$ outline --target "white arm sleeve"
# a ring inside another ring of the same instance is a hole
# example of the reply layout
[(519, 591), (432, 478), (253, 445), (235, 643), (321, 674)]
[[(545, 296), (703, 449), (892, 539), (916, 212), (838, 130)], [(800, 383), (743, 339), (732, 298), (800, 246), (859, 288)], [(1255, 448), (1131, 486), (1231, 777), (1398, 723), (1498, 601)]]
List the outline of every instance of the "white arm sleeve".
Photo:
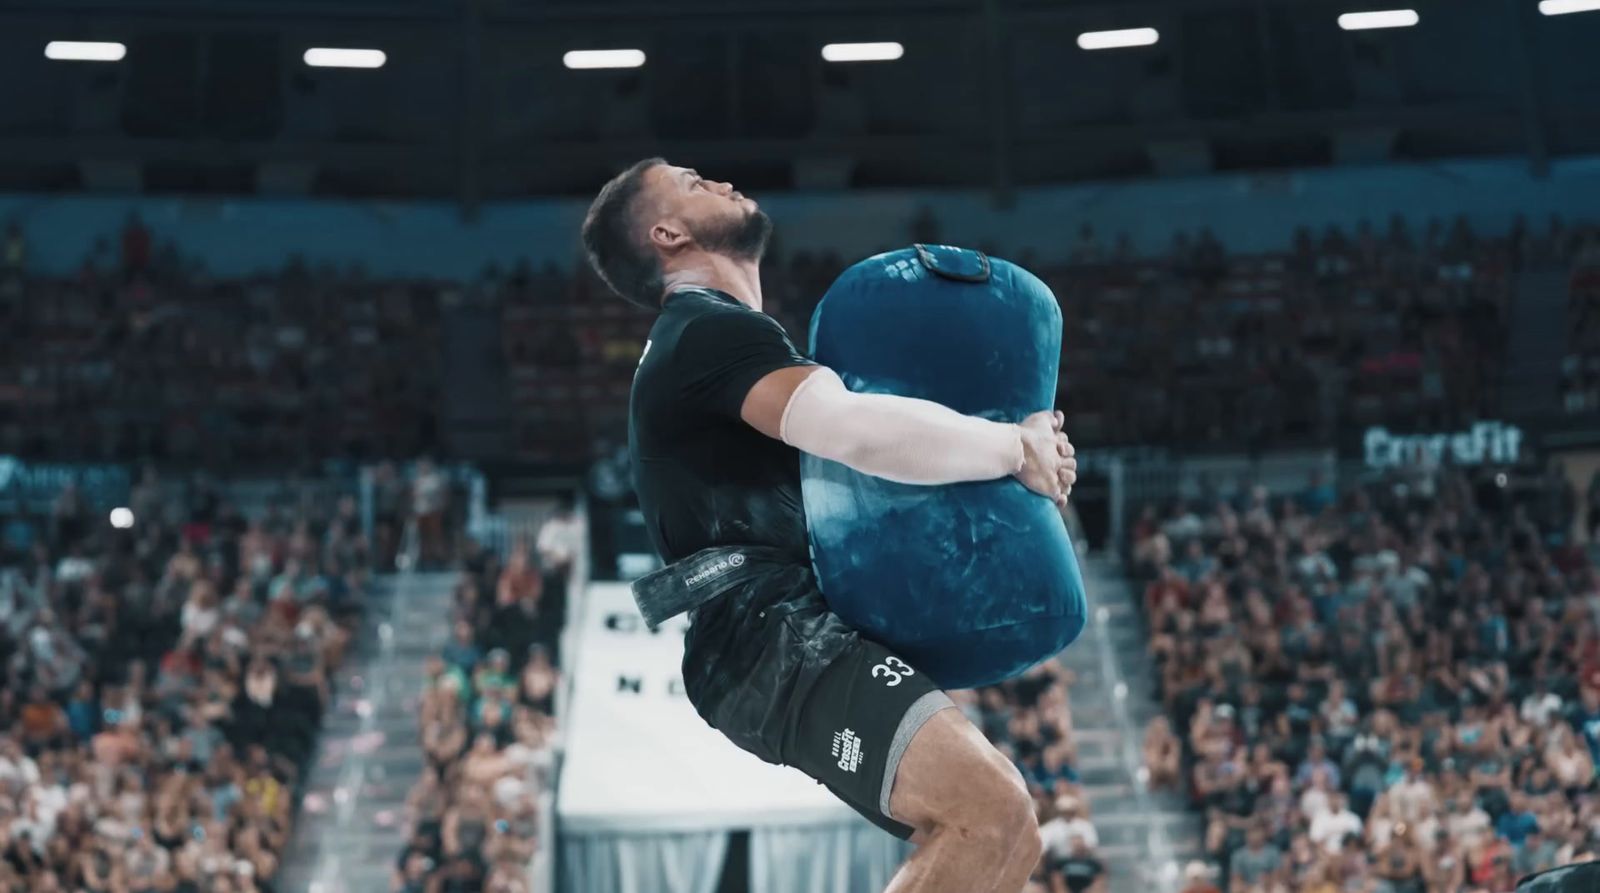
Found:
[(1020, 471), (1024, 458), (1020, 426), (964, 415), (932, 401), (891, 395), (854, 393), (848, 390), (836, 373), (824, 367), (809, 375), (793, 392), (780, 422), (780, 440), (807, 453), (838, 462), (860, 472), (902, 483), (932, 485), (1000, 478)]

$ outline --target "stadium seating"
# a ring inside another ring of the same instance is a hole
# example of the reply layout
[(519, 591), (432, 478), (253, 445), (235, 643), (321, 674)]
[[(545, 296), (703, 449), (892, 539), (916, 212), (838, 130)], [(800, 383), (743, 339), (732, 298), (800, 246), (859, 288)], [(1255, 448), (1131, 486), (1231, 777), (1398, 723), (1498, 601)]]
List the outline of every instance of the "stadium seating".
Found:
[[(1177, 237), (1168, 256), (1142, 258), (1080, 242), (1069, 263), (1029, 264), (1061, 299), (1066, 325), (1059, 404), (1072, 420), (1074, 441), (1086, 446), (1176, 444), (1224, 448), (1326, 442), (1340, 426), (1423, 422), (1446, 425), (1493, 410), (1515, 254), (1509, 236), (1478, 236), (1462, 221), (1449, 228), (1435, 222), (1417, 235), (1399, 218), (1382, 235), (1365, 226), (1350, 235), (1332, 227), (1317, 237), (1303, 230), (1285, 254), (1234, 256), (1207, 234)], [(562, 449), (581, 453), (596, 436), (621, 434), (619, 409), (651, 319), (614, 299), (587, 272), (568, 280), (552, 269), (537, 280), (512, 278), (505, 290), (506, 356), (516, 387), (521, 449), (542, 458)], [(803, 348), (811, 310), (846, 263), (841, 257), (798, 254), (768, 259), (764, 292), (768, 307)], [(1311, 394), (1313, 399), (1287, 400), (1284, 393)]]
[[(612, 298), (589, 272), (519, 266), (469, 282), (372, 280), (357, 270), (315, 269), (294, 262), (278, 273), (238, 279), (212, 278), (169, 245), (147, 257), (116, 256), (105, 246), (72, 278), (33, 277), (18, 269), (1, 269), (0, 452), (84, 459), (133, 454), (230, 464), (357, 455), (413, 455), (436, 445), (441, 316), (452, 303), (481, 300), (499, 307), (513, 450), (524, 461), (575, 462), (591, 458), (600, 440), (619, 441), (625, 430), (627, 390), (651, 317)], [(1477, 234), (1463, 222), (1414, 227), (1397, 218), (1384, 229), (1301, 231), (1282, 254), (1235, 255), (1206, 233), (1179, 233), (1166, 255), (1135, 257), (1124, 240), (1103, 249), (1089, 230), (1063, 262), (1041, 263), (1019, 256), (1061, 299), (1066, 327), (1059, 399), (1082, 446), (1174, 444), (1231, 447), (1325, 443), (1338, 429), (1382, 423), (1446, 425), (1494, 410), (1515, 268), (1526, 262), (1573, 262), (1571, 349), (1561, 400), (1581, 412), (1595, 386), (1595, 238), (1573, 227), (1554, 248), (1521, 233)], [(812, 309), (847, 259), (799, 252), (768, 258), (766, 306), (802, 345)]]
[(1182, 750), (1173, 750), (1166, 719), (1156, 721), (1146, 751), (1152, 784), (1177, 786), (1205, 816), (1207, 848), (1228, 890), (1320, 889), (1373, 883), (1388, 891), (1510, 889), (1519, 876), (1552, 865), (1595, 857), (1590, 821), (1595, 760), (1600, 757), (1600, 627), (1593, 609), (1600, 601), (1596, 556), (1571, 537), (1574, 504), (1560, 475), (1513, 481), (1449, 470), (1357, 486), (1332, 501), (1324, 490), (1272, 501), (1258, 488), (1240, 500), (1147, 509), (1133, 530), (1129, 562), (1144, 583), (1144, 606), (1162, 697)]
[(127, 248), (118, 256), (105, 244), (71, 278), (40, 276), (0, 265), (0, 453), (42, 457), (55, 461), (137, 458), (232, 467), (300, 464), (327, 457), (410, 457), (432, 448), (431, 420), (437, 406), (439, 304), (449, 284), (424, 281), (376, 281), (355, 270), (311, 269), (292, 261), (275, 274), (229, 279), (212, 277), (170, 245), (150, 255)]
[(409, 832), (395, 869), (392, 887), (403, 893), (423, 893), (445, 879), (499, 893), (529, 893), (529, 864), (548, 829), (541, 826), (537, 803), (553, 784), (556, 696), (561, 674), (556, 664), (569, 569), (553, 559), (550, 537), (543, 538), (536, 554), (525, 543), (514, 547), (503, 567), (495, 552), (481, 551), (469, 560), (455, 591), (452, 642), (427, 665), (428, 685), (420, 700), (419, 731), (427, 767), (407, 799)]
[(1562, 408), (1571, 415), (1600, 413), (1600, 235), (1591, 235), (1572, 254), (1570, 262), (1572, 269), (1567, 317), (1568, 351), (1563, 359)]
[(140, 519), (132, 528), (112, 529), (68, 489), (47, 516), (11, 515), (0, 587), (0, 809), (9, 828), (0, 862), (0, 891), (141, 890), (269, 893), (297, 811), (299, 784), (330, 696), (330, 671), (343, 655), (362, 602), (369, 556), (350, 501), (336, 511), (298, 511), (282, 504), (249, 519), (202, 486), (186, 501), (146, 478), (133, 493)]

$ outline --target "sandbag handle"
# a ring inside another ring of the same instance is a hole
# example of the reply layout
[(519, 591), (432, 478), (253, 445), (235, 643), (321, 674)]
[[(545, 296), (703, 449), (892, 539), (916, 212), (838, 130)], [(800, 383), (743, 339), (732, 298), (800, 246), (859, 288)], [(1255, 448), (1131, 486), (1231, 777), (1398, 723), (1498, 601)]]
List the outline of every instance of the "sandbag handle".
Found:
[(989, 281), (991, 273), (989, 261), (984, 252), (945, 245), (933, 245), (914, 243), (914, 248), (921, 263), (925, 268), (944, 278), (962, 282), (981, 283)]

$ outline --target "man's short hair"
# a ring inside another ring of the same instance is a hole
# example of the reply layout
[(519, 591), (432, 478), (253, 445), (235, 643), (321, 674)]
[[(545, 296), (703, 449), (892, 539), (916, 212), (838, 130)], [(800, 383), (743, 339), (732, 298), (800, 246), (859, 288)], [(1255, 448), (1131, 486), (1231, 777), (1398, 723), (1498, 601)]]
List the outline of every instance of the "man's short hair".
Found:
[(603, 281), (621, 297), (642, 308), (658, 310), (664, 284), (660, 263), (638, 229), (634, 206), (644, 187), (644, 174), (652, 167), (667, 163), (661, 157), (653, 157), (638, 161), (606, 183), (591, 204), (582, 226), (582, 238), (590, 265)]

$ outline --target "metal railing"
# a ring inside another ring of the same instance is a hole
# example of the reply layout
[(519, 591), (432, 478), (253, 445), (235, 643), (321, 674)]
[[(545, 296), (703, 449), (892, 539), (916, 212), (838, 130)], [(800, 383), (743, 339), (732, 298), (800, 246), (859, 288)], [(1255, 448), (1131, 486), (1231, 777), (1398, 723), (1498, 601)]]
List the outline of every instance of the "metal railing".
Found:
[[(487, 505), (487, 482), (483, 474), (472, 465), (438, 465), (438, 470), (443, 473), (455, 492), (465, 494), (465, 507), (454, 506), (469, 535), (473, 529), (486, 523), (489, 516)], [(355, 487), (363, 531), (371, 541), (378, 521), (377, 466), (367, 464), (358, 471)], [(396, 472), (400, 480), (409, 482), (413, 476), (413, 464), (397, 466)], [(400, 507), (404, 517), (410, 518), (410, 494), (408, 486), (404, 505)]]
[(1115, 455), (1096, 462), (1093, 466), (1104, 472), (1109, 484), (1109, 543), (1124, 543), (1129, 516), (1145, 505), (1166, 503), (1175, 499), (1196, 500), (1209, 495), (1228, 499), (1257, 484), (1276, 495), (1303, 489), (1315, 473), (1331, 484), (1336, 484), (1342, 469), (1333, 449), (1245, 455), (1126, 457)]

